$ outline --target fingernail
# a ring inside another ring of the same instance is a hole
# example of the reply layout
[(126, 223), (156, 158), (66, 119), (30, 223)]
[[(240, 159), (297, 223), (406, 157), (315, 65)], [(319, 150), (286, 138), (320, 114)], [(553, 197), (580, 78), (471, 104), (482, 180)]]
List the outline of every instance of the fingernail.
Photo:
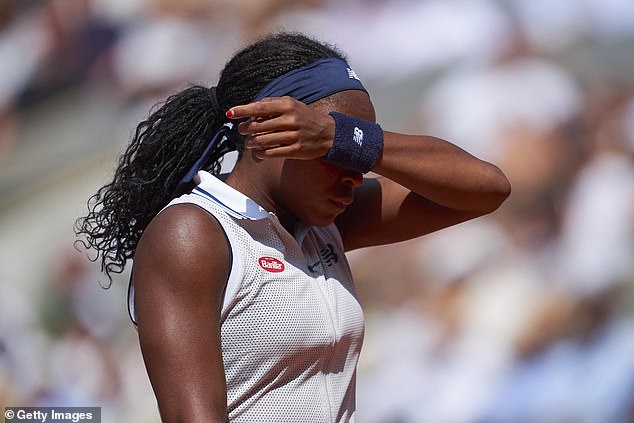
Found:
[(230, 109), (226, 111), (226, 116), (229, 118), (233, 118), (234, 116), (233, 110), (231, 109)]

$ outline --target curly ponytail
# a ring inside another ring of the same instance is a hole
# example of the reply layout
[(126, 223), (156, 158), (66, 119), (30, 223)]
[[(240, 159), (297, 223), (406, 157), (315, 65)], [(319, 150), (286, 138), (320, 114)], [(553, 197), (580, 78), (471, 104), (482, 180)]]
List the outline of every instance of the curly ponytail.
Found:
[[(227, 63), (220, 76), (215, 99), (210, 96), (210, 88), (195, 85), (171, 96), (144, 121), (138, 125), (130, 144), (119, 160), (113, 181), (104, 186), (88, 200), (88, 215), (75, 221), (75, 233), (84, 239), (78, 240), (83, 246), (98, 251), (95, 260), (101, 260), (101, 268), (111, 282), (113, 273), (122, 273), (128, 259), (133, 258), (140, 237), (152, 218), (171, 200), (172, 194), (180, 179), (198, 158), (213, 135), (227, 120), (223, 111), (237, 105), (248, 103), (272, 80), (290, 71), (320, 59), (332, 57), (346, 59), (337, 50), (300, 34), (280, 33), (265, 38), (241, 50)], [(205, 168), (214, 174), (220, 172), (220, 143)], [(238, 145), (239, 152), (244, 148)]]

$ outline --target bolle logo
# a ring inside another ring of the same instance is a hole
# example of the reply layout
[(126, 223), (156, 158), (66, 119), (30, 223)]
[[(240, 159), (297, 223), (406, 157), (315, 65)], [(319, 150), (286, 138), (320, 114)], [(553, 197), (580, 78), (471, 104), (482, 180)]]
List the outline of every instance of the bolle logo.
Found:
[(362, 146), (363, 138), (363, 132), (360, 128), (356, 127), (355, 127), (353, 131), (353, 140), (360, 146)]
[(262, 257), (258, 259), (259, 266), (268, 272), (272, 272), (276, 273), (284, 271), (285, 268), (283, 263), (279, 260), (275, 258), (271, 257)]

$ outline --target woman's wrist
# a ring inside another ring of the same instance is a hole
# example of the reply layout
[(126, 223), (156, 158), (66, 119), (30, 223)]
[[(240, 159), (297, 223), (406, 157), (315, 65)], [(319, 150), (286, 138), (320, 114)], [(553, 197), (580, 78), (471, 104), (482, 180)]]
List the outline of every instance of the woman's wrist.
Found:
[(332, 145), (323, 159), (327, 162), (344, 168), (349, 169), (362, 173), (367, 173), (372, 169), (380, 157), (383, 147), (383, 132), (380, 126), (375, 123), (355, 117), (335, 112), (328, 113), (335, 120), (335, 127)]

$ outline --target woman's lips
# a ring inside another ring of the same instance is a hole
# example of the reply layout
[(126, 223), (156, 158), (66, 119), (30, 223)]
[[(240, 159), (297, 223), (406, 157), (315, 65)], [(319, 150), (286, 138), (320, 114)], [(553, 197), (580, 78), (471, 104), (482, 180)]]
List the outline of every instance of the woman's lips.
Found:
[(340, 199), (342, 200), (331, 199), (331, 202), (338, 208), (342, 209), (342, 210), (346, 208), (352, 203), (352, 199)]

